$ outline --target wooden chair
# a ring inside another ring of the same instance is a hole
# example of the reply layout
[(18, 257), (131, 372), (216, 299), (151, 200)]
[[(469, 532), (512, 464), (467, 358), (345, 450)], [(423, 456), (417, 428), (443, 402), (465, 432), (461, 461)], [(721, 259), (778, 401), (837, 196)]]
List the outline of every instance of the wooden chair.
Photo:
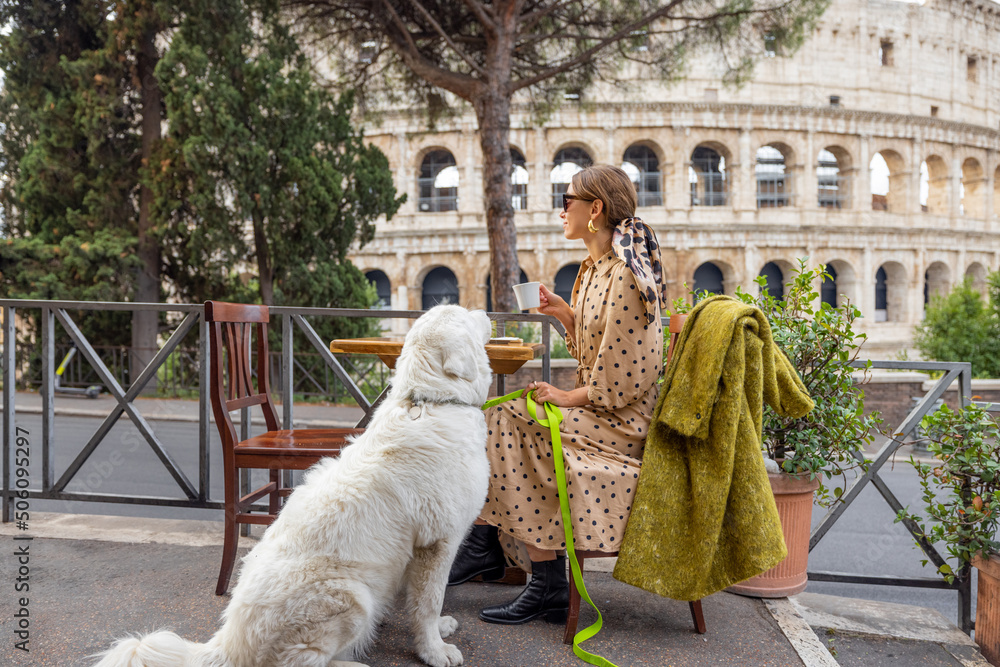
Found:
[[(361, 433), (364, 429), (279, 429), (278, 413), (271, 397), (269, 385), (267, 327), (269, 320), (269, 307), (206, 301), (204, 315), (209, 327), (210, 349), (210, 397), (223, 448), (225, 519), (224, 549), (216, 593), (222, 596), (227, 591), (236, 556), (239, 524), (269, 525), (276, 518), (282, 499), (291, 493), (291, 489), (282, 486), (281, 470), (305, 470), (325, 456), (338, 456), (349, 435)], [(229, 411), (261, 405), (267, 429), (266, 433), (240, 442)], [(241, 497), (239, 485), (240, 471), (246, 469), (265, 469), (271, 471), (267, 483)], [(257, 380), (255, 391), (251, 374), (251, 331), (256, 328)], [(269, 499), (267, 512), (253, 512), (252, 504), (266, 495)]]
[[(569, 577), (570, 596), (568, 613), (564, 637), (564, 643), (571, 644), (577, 629), (581, 599), (573, 578)], [(671, 315), (669, 322), (669, 339), (667, 357), (667, 364), (671, 359), (676, 341), (682, 329), (687, 315)], [(701, 600), (689, 602), (693, 622), (697, 633), (704, 634), (707, 630), (702, 608)], [(618, 552), (611, 553), (576, 549), (575, 554), (582, 570), (586, 559), (595, 558), (617, 556)]]

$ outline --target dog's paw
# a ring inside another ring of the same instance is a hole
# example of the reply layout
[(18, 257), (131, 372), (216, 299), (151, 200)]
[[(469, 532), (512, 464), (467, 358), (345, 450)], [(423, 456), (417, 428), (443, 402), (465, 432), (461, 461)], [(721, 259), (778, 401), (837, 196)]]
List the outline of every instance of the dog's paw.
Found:
[(418, 650), (418, 656), (426, 663), (432, 667), (457, 667), (463, 664), (463, 657), (461, 651), (453, 645), (442, 642), (439, 646), (433, 649), (428, 649)]
[(438, 627), (441, 638), (445, 638), (453, 634), (457, 629), (459, 624), (456, 619), (450, 616), (441, 616), (438, 620)]

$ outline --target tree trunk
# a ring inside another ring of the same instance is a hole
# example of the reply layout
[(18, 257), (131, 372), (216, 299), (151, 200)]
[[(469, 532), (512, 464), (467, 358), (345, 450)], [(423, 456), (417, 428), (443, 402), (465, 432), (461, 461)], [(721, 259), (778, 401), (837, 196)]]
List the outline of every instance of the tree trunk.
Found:
[[(142, 105), (142, 165), (149, 166), (155, 145), (161, 139), (162, 95), (154, 74), (154, 69), (158, 61), (158, 55), (155, 44), (157, 30), (149, 29), (142, 35), (137, 58), (137, 71), (141, 87)], [(136, 302), (157, 303), (160, 299), (160, 249), (152, 232), (153, 228), (150, 212), (153, 196), (152, 192), (146, 184), (141, 184), (139, 197), (138, 244), (138, 256), (142, 263), (138, 276), (134, 298)], [(142, 370), (154, 357), (158, 348), (157, 341), (159, 313), (155, 311), (135, 311), (132, 317), (132, 355), (130, 361), (130, 382), (134, 381)], [(155, 375), (146, 385), (143, 393), (156, 393)]]
[(509, 141), (511, 98), (511, 78), (513, 66), (513, 50), (520, 2), (498, 4), (497, 21), (493, 30), (488, 31), (486, 57), (487, 68), (485, 84), (471, 100), (477, 116), (484, 161), (483, 181), (487, 215), (486, 219), (491, 258), (490, 277), (493, 307), (498, 312), (516, 312), (516, 302), (511, 286), (520, 282), (520, 272), (517, 251), (517, 239), (512, 200), (512, 164)]
[(268, 243), (264, 227), (264, 221), (263, 216), (259, 211), (255, 211), (252, 216), (256, 259), (258, 267), (258, 272), (261, 298), (263, 305), (274, 306), (274, 273), (270, 256)]
[(490, 94), (479, 98), (475, 104), (479, 126), (481, 146), (484, 156), (483, 182), (486, 205), (486, 219), (491, 259), (490, 275), (493, 308), (498, 312), (511, 312), (516, 310), (516, 303), (511, 286), (519, 282), (520, 269), (517, 254), (517, 243), (512, 194), (511, 172), (512, 164), (509, 147), (510, 99), (502, 94)]

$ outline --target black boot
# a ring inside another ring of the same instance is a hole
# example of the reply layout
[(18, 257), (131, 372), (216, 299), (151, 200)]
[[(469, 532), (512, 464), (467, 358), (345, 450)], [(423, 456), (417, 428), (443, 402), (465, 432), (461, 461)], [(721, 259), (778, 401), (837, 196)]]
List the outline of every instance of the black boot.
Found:
[(532, 572), (530, 581), (517, 598), (508, 603), (483, 609), (479, 615), (480, 619), (489, 623), (506, 624), (521, 624), (543, 615), (547, 621), (554, 623), (565, 623), (569, 605), (569, 590), (566, 572), (566, 562), (564, 554), (551, 561), (531, 562)]
[(481, 574), (484, 581), (489, 581), (503, 578), (505, 574), (506, 561), (499, 539), (497, 527), (486, 525), (474, 525), (470, 533), (462, 544), (450, 570), (448, 585), (452, 586), (466, 582)]

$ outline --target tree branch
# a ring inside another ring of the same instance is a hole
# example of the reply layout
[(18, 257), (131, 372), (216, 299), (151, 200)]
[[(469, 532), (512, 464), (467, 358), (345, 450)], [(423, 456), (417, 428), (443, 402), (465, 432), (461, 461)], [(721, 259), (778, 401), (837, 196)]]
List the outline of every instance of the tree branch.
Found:
[(461, 49), (442, 28), (440, 25), (423, 6), (419, 0), (412, 0), (410, 1), (459, 57), (476, 72), (485, 78), (486, 74), (484, 70)]
[(463, 2), (477, 17), (485, 29), (495, 33), (497, 28), (496, 21), (496, 16), (491, 14), (483, 4), (477, 0), (463, 0)]
[(402, 20), (387, 0), (383, 0), (383, 4), (391, 15), (393, 25), (386, 25), (385, 32), (394, 50), (417, 75), (434, 85), (449, 91), (463, 99), (470, 100), (480, 84), (476, 78), (439, 67), (422, 54)]
[(619, 41), (635, 31), (666, 15), (676, 6), (683, 4), (684, 0), (672, 0), (669, 4), (657, 11), (629, 24), (610, 36), (562, 64), (554, 65), (531, 77), (513, 82), (511, 88), (512, 92), (529, 87), (560, 73), (568, 70), (589, 60), (593, 55), (609, 45)]

